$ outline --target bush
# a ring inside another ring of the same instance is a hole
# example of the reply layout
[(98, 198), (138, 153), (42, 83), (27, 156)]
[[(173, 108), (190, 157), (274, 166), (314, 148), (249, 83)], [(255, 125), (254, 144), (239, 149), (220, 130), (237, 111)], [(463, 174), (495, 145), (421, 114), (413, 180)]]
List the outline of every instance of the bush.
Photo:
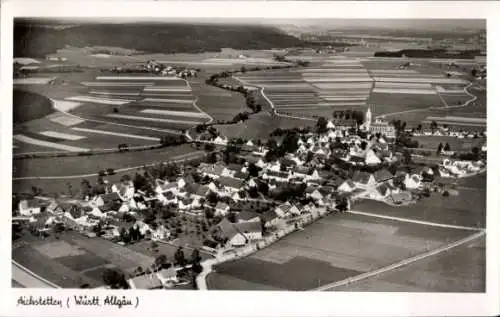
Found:
[(443, 197), (447, 197), (450, 196), (449, 192), (448, 191), (444, 191), (442, 195)]
[(106, 171), (102, 170), (101, 170), (97, 173), (99, 174), (97, 175), (102, 177), (106, 175)]
[(107, 168), (106, 171), (107, 175), (114, 175), (115, 173), (113, 168)]

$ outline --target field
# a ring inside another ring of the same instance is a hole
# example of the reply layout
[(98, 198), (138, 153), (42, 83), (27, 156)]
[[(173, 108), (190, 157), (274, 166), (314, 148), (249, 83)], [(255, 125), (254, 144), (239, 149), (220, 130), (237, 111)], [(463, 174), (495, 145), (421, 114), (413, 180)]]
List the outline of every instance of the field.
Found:
[(95, 173), (102, 169), (111, 168), (117, 169), (122, 168), (142, 165), (156, 162), (166, 161), (175, 156), (188, 154), (196, 152), (188, 143), (184, 145), (137, 152), (132, 155), (129, 153), (123, 153), (101, 154), (97, 156), (81, 156), (54, 158), (24, 159), (15, 159), (14, 164), (16, 171), (13, 176), (15, 177), (38, 176), (52, 176), (75, 175), (91, 173)]
[(431, 197), (424, 198), (416, 204), (408, 206), (397, 207), (393, 207), (374, 201), (362, 201), (351, 206), (353, 210), (392, 216), (454, 225), (478, 227), (486, 227), (486, 173), (472, 177), (458, 180), (456, 189), (459, 191), (459, 196), (453, 197), (443, 197), (440, 194), (432, 193)]
[(354, 291), (361, 292), (365, 291), (376, 292), (421, 292), (425, 291), (442, 292), (485, 292), (486, 275), (485, 277), (486, 264), (485, 243), (484, 238), (475, 241), (444, 252), (442, 254), (419, 261), (409, 265), (366, 280), (333, 289), (331, 291)]
[(441, 136), (443, 137), (435, 136), (416, 136), (411, 139), (418, 141), (420, 147), (427, 149), (437, 149), (439, 144), (442, 143), (443, 147), (447, 142), (450, 146), (450, 150), (455, 151), (470, 151), (474, 147), (480, 147), (487, 141), (483, 138), (471, 139), (459, 139), (455, 137), (451, 137)]
[[(130, 146), (158, 144), (161, 136), (176, 133), (212, 119), (194, 105), (195, 98), (187, 81), (178, 78), (146, 76), (119, 76), (87, 70), (72, 77), (67, 74), (58, 75), (55, 83), (39, 88), (32, 85), (25, 88), (53, 99), (55, 107), (59, 112), (43, 117), (47, 112), (28, 111), (23, 120), (25, 124), (15, 126), (16, 135), (14, 145), (14, 153), (61, 151), (90, 151), (94, 149), (108, 149), (124, 143)], [(18, 97), (14, 108), (29, 109), (31, 99)], [(123, 127), (127, 127), (127, 132), (123, 133)]]
[[(330, 215), (314, 223), (303, 230), (292, 234), (269, 247), (243, 259), (225, 263), (215, 268), (215, 273), (218, 277), (210, 277), (208, 281), (215, 280), (215, 285), (208, 285), (212, 289), (218, 285), (242, 290), (251, 289), (262, 284), (275, 288), (290, 290), (308, 290), (385, 266), (409, 257), (441, 246), (469, 235), (471, 233), (460, 230), (439, 228), (362, 216), (349, 214), (345, 215)], [(220, 283), (225, 276), (229, 276), (230, 283)], [(250, 282), (247, 289), (246, 280)]]

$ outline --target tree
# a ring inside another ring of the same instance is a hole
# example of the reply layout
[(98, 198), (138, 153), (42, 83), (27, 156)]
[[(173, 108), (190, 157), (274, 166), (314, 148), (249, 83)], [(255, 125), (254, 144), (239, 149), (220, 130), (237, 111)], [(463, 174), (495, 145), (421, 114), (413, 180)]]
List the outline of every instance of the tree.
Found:
[(476, 70), (475, 68), (471, 70), (471, 75), (474, 77), (476, 77), (478, 72), (477, 69)]
[(120, 179), (120, 182), (129, 182), (131, 181), (131, 177), (127, 174), (123, 175)]
[(191, 261), (194, 265), (194, 263), (199, 263), (201, 260), (202, 259), (200, 254), (199, 250), (195, 248), (192, 253), (191, 256)]
[(318, 133), (325, 133), (327, 130), (327, 125), (328, 123), (326, 118), (322, 117), (319, 117), (316, 124), (316, 129)]
[(450, 151), (450, 147), (449, 143), (446, 143), (444, 147), (444, 151)]
[(442, 151), (443, 150), (443, 146), (441, 142), (438, 146), (436, 153), (437, 154), (439, 155)]
[(211, 143), (206, 143), (204, 147), (205, 151), (208, 152), (213, 152), (215, 149), (215, 145)]
[(411, 164), (412, 160), (412, 156), (410, 151), (407, 149), (406, 148), (403, 152), (403, 163), (407, 165)]
[(125, 279), (125, 275), (121, 271), (114, 269), (105, 269), (102, 274), (102, 278), (104, 283), (112, 288), (126, 288), (128, 287)]
[(88, 196), (90, 196), (92, 187), (91, 187), (90, 183), (87, 179), (83, 179), (81, 182), (81, 196), (84, 198)]
[(248, 172), (251, 177), (258, 177), (258, 174), (261, 169), (253, 163), (250, 163), (248, 167)]
[(176, 263), (180, 266), (185, 266), (186, 262), (186, 261), (183, 249), (184, 248), (180, 247), (176, 250), (175, 255), (175, 259)]
[(436, 121), (433, 120), (430, 125), (430, 127), (433, 133), (437, 128), (437, 126), (438, 126)]
[(153, 265), (156, 269), (162, 268), (167, 262), (167, 258), (166, 255), (162, 254), (161, 254), (155, 258)]
[(217, 193), (210, 191), (206, 198), (209, 203), (213, 205), (217, 204), (219, 200)]

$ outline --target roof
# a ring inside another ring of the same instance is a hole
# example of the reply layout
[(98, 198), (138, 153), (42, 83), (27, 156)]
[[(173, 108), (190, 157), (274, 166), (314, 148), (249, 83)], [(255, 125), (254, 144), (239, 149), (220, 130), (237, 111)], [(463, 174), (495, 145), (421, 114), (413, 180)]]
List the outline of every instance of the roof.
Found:
[(268, 210), (262, 214), (262, 218), (264, 222), (268, 222), (273, 220), (279, 218), (279, 217), (274, 210)]
[(204, 172), (208, 174), (216, 175), (220, 175), (222, 174), (224, 170), (224, 166), (223, 166), (219, 164), (214, 164), (212, 165), (205, 166), (202, 168), (202, 172)]
[(114, 192), (110, 192), (112, 193), (106, 194), (101, 195), (101, 197), (105, 203), (108, 202), (117, 201), (121, 201), (121, 199), (118, 194), (119, 193)]
[(256, 212), (247, 210), (244, 210), (238, 214), (238, 219), (243, 220), (248, 220), (260, 217), (260, 214)]
[(268, 170), (267, 172), (266, 170), (266, 174), (270, 176), (282, 178), (288, 178), (288, 176), (289, 174), (285, 172), (279, 171)]
[(243, 182), (242, 180), (230, 177), (221, 176), (218, 180), (221, 185), (225, 187), (236, 188), (240, 188), (243, 186)]
[(302, 166), (298, 166), (293, 169), (293, 170), (295, 173), (304, 174), (308, 174), (310, 170), (310, 168), (308, 167)]
[(230, 222), (225, 218), (224, 218), (216, 225), (218, 229), (222, 236), (226, 238), (231, 239), (239, 233), (234, 224)]
[(158, 277), (154, 274), (147, 274), (143, 275), (137, 276), (129, 280), (129, 281), (133, 283), (133, 284), (136, 289), (149, 289), (158, 288), (162, 286), (162, 284)]
[(238, 231), (244, 234), (246, 233), (257, 232), (262, 232), (262, 227), (260, 223), (261, 222), (242, 222), (233, 225)]
[(240, 171), (237, 171), (234, 175), (233, 177), (239, 179), (246, 179), (249, 175), (249, 173)]
[(215, 208), (218, 209), (224, 210), (230, 207), (227, 204), (223, 202), (218, 202)]
[(170, 278), (175, 277), (177, 276), (177, 272), (174, 267), (171, 267), (167, 269), (162, 269), (156, 273), (159, 275), (163, 278)]
[(370, 173), (360, 171), (356, 171), (352, 179), (352, 181), (358, 183), (367, 184), (371, 175)]
[(378, 182), (382, 182), (390, 179), (394, 177), (393, 176), (387, 169), (383, 169), (376, 171), (374, 174), (375, 180)]
[(71, 216), (75, 219), (77, 219), (83, 216), (83, 210), (77, 205), (72, 205), (70, 209), (66, 211), (70, 213)]
[(30, 208), (37, 208), (42, 206), (40, 205), (42, 205), (40, 201), (36, 199), (25, 199), (20, 202), (26, 201), (25, 202), (27, 203), (27, 207)]
[(201, 187), (200, 185), (194, 194), (195, 194), (199, 196), (206, 196), (210, 190), (210, 188), (209, 187), (205, 185), (201, 185)]
[(386, 195), (387, 191), (391, 188), (386, 184), (384, 183), (376, 187), (376, 189), (380, 194), (385, 195)]

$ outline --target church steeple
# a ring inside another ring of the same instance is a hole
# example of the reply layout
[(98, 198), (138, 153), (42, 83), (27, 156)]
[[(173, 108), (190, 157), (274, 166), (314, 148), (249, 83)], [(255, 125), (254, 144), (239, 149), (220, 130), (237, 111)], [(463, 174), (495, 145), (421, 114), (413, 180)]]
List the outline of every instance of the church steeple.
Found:
[(372, 121), (372, 117), (371, 108), (369, 105), (368, 108), (365, 114), (365, 118), (364, 125), (367, 130), (369, 130)]

